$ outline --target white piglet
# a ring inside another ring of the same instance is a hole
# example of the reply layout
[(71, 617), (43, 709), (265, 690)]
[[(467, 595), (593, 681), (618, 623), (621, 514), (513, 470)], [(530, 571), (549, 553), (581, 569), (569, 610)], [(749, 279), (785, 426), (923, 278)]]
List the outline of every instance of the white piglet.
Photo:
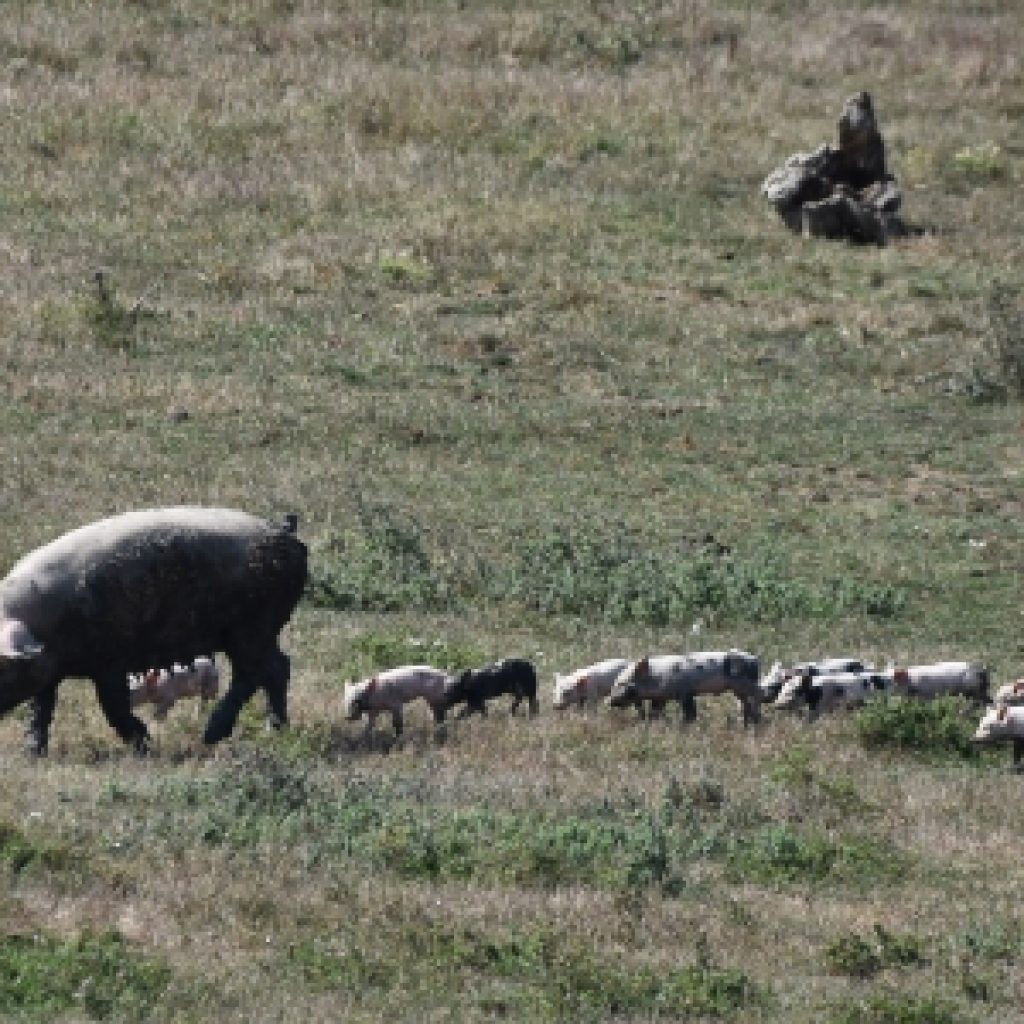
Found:
[(1024, 758), (1024, 707), (1003, 705), (999, 707), (990, 707), (986, 711), (973, 738), (974, 742), (986, 743), (1013, 742), (1013, 761), (1016, 770), (1020, 770), (1022, 758)]
[(559, 711), (575, 705), (581, 707), (588, 703), (595, 703), (603, 700), (608, 696), (617, 677), (630, 663), (627, 659), (613, 658), (579, 669), (566, 675), (556, 674), (554, 683), (553, 700), (553, 707)]
[(771, 703), (778, 699), (783, 687), (789, 679), (798, 679), (808, 674), (815, 676), (840, 672), (855, 672), (872, 671), (872, 666), (858, 658), (846, 657), (832, 657), (816, 661), (802, 662), (787, 667), (778, 661), (773, 664), (769, 672), (760, 682), (762, 700), (766, 703)]
[(390, 713), (396, 736), (401, 734), (403, 727), (403, 705), (421, 698), (430, 706), (436, 723), (444, 722), (446, 709), (445, 688), (452, 683), (452, 677), (444, 671), (425, 665), (410, 665), (390, 669), (355, 683), (345, 683), (344, 712), (348, 721), (356, 721), (367, 714), (367, 734), (372, 730), (379, 713)]
[(1000, 686), (995, 695), (994, 702), (997, 706), (1020, 706), (1024, 705), (1024, 679), (1019, 679), (1011, 683), (1004, 684)]
[(962, 695), (983, 703), (989, 702), (989, 676), (985, 665), (964, 661), (954, 661), (906, 667), (890, 667), (885, 674), (892, 679), (894, 694), (930, 699), (946, 695)]
[(612, 707), (640, 706), (647, 700), (656, 708), (663, 707), (669, 701), (679, 701), (686, 721), (696, 719), (696, 696), (732, 693), (740, 707), (744, 725), (760, 721), (761, 696), (758, 659), (754, 655), (738, 650), (694, 652), (686, 655), (666, 655), (645, 657), (627, 666), (614, 682), (606, 703)]
[(212, 658), (202, 656), (195, 659), (191, 665), (174, 664), (171, 669), (149, 669), (146, 673), (129, 676), (129, 694), (132, 709), (147, 702), (155, 705), (155, 718), (162, 721), (177, 701), (189, 697), (199, 697), (202, 705), (217, 696), (219, 685), (219, 673)]
[(772, 706), (777, 709), (793, 711), (807, 709), (809, 720), (813, 720), (820, 715), (844, 708), (859, 706), (869, 700), (891, 691), (891, 680), (882, 673), (862, 672), (834, 672), (815, 675), (807, 671), (801, 676), (789, 679), (784, 683), (778, 698)]

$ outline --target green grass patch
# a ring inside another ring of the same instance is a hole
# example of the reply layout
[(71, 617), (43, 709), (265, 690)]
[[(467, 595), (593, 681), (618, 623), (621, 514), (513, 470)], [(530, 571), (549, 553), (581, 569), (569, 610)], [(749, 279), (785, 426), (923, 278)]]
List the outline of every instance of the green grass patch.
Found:
[(929, 701), (899, 697), (887, 697), (869, 702), (856, 711), (853, 720), (858, 741), (868, 750), (886, 749), (911, 753), (924, 758), (949, 757), (976, 760), (980, 757), (979, 747), (971, 741), (977, 725), (977, 714), (963, 697), (948, 696)]
[(205, 777), (162, 780), (150, 795), (118, 793), (118, 803), (144, 803), (133, 840), (126, 836), (124, 850), (158, 839), (173, 846), (180, 842), (183, 818), (189, 821), (188, 832), (208, 845), (242, 849), (269, 844), (293, 849), (307, 864), (357, 862), (409, 879), (511, 884), (547, 888), (574, 883), (619, 891), (655, 888), (669, 895), (681, 890), (686, 863), (717, 848), (714, 828), (709, 833), (694, 812), (673, 810), (665, 803), (652, 809), (632, 801), (595, 803), (573, 812), (525, 811), (480, 804), (450, 806), (424, 783), (351, 779), (339, 790), (327, 790), (304, 764), (264, 754), (244, 756), (229, 769)]
[[(351, 948), (339, 949), (318, 941), (304, 942), (288, 952), (289, 967), (298, 969), (305, 981), (323, 990), (344, 989), (350, 991), (386, 986), (400, 973), (407, 985), (420, 985), (434, 991), (451, 987), (480, 994), (494, 1011), (527, 1013), (534, 1020), (605, 1020), (615, 1016), (652, 1013), (662, 1018), (726, 1017), (762, 1002), (762, 993), (742, 971), (715, 966), (703, 950), (693, 965), (658, 970), (607, 957), (579, 940), (541, 929), (527, 931), (505, 930), (499, 936), (468, 927), (452, 928), (424, 920), (386, 934), (386, 951), (378, 953)], [(489, 995), (489, 983), (504, 982), (499, 995)]]
[(829, 621), (852, 615), (887, 621), (901, 616), (907, 601), (900, 589), (851, 574), (812, 581), (799, 577), (775, 550), (756, 549), (744, 554), (696, 543), (666, 549), (625, 526), (553, 526), (535, 534), (522, 534), (507, 546), (515, 555), (491, 562), (473, 561), (454, 551), (434, 551), (420, 523), (387, 507), (376, 507), (361, 514), (362, 529), (334, 536), (313, 555), (309, 596), (315, 605), (342, 611), (456, 610), (472, 602), (511, 605), (541, 614), (599, 618), (609, 622), (659, 626), (701, 618), (710, 623), (750, 622), (775, 623), (797, 618)]
[(824, 963), (831, 973), (860, 978), (869, 978), (884, 969), (927, 965), (929, 961), (925, 953), (925, 941), (912, 933), (895, 934), (876, 923), (872, 935), (867, 938), (852, 932), (837, 936), (824, 950)]
[(505, 590), (526, 606), (546, 614), (597, 615), (614, 622), (631, 622), (654, 626), (701, 618), (717, 624), (739, 621), (778, 622), (793, 618), (831, 619), (856, 613), (889, 620), (902, 612), (906, 599), (893, 587), (847, 576), (812, 582), (797, 578), (775, 550), (721, 551), (714, 546), (693, 546), (666, 550), (643, 540), (636, 532), (624, 528), (554, 528), (536, 538), (526, 538), (518, 545), (519, 561)]
[(768, 769), (770, 779), (791, 793), (815, 804), (820, 807), (825, 806), (842, 813), (863, 812), (870, 808), (868, 802), (857, 789), (852, 779), (847, 776), (839, 775), (815, 767), (816, 755), (809, 746), (795, 745), (784, 750)]
[(95, 934), (87, 932), (75, 938), (57, 938), (41, 934), (25, 935), (8, 935), (0, 939), (0, 1006), (16, 1020), (49, 1022), (59, 1015), (74, 1009), (90, 1020), (142, 1020), (161, 998), (172, 977), (171, 969), (154, 958), (136, 953), (116, 931)]
[(729, 879), (774, 885), (838, 882), (856, 885), (899, 882), (909, 870), (909, 857), (876, 838), (768, 825), (755, 809), (731, 805), (717, 793), (712, 803), (676, 785), (654, 803), (627, 797), (583, 804), (572, 810), (522, 810), (480, 802), (452, 804), (425, 780), (383, 782), (353, 777), (340, 789), (327, 790), (304, 765), (265, 755), (248, 755), (225, 775), (163, 781), (137, 834), (139, 844), (152, 834), (173, 845), (178, 841), (183, 813), (191, 819), (190, 830), (209, 845), (242, 849), (265, 844), (290, 848), (308, 864), (362, 863), (407, 879), (514, 885), (550, 889), (570, 884), (622, 892), (654, 890), (673, 897), (686, 889), (689, 868), (702, 861), (724, 860)]
[(750, 835), (734, 839), (730, 842), (726, 859), (729, 876), (736, 881), (749, 881), (771, 885), (782, 883), (817, 883), (834, 880), (857, 884), (891, 883), (904, 878), (909, 869), (909, 857), (877, 837), (870, 835), (835, 836), (811, 830), (796, 829), (786, 825), (768, 825)]
[(76, 858), (68, 848), (46, 839), (32, 837), (8, 822), (0, 822), (0, 862), (15, 874), (36, 869), (52, 872), (62, 872), (73, 866)]
[(874, 995), (845, 1007), (828, 1018), (828, 1024), (967, 1024), (968, 1020), (949, 1000), (936, 996), (913, 996), (894, 993)]
[(329, 537), (312, 551), (308, 596), (314, 605), (341, 611), (364, 611), (387, 612), (409, 609), (442, 610), (455, 606), (458, 594), (446, 572), (436, 565), (419, 522), (384, 504), (360, 509), (359, 527)]
[(403, 636), (370, 632), (354, 638), (349, 645), (354, 674), (358, 676), (374, 671), (383, 670), (408, 664), (428, 664), (455, 673), (471, 667), (480, 665), (487, 659), (482, 649), (474, 645), (435, 638), (429, 640)]

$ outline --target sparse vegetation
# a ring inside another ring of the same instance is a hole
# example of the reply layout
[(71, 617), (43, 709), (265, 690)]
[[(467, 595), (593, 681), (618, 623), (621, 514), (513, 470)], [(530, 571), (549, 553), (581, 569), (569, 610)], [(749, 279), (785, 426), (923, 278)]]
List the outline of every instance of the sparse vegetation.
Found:
[(77, 1010), (89, 1020), (140, 1019), (150, 1013), (168, 985), (172, 973), (165, 965), (130, 948), (116, 932), (93, 934), (86, 932), (73, 939), (61, 939), (45, 934), (7, 934), (0, 941), (0, 1007), (15, 1020), (49, 1022), (71, 1010)]
[[(0, 1018), (24, 1019), (353, 1021), (757, 1020), (766, 1024), (1006, 1024), (1019, 1018), (1021, 824), (1004, 756), (973, 753), (975, 710), (960, 702), (886, 702), (810, 724), (779, 715), (745, 731), (729, 698), (702, 699), (695, 724), (591, 708), (512, 719), (499, 701), (486, 718), (435, 724), (425, 706), (411, 705), (402, 739), (384, 744), (341, 719), (340, 682), (395, 663), (427, 661), (453, 670), (510, 654), (536, 662), (545, 700), (553, 674), (607, 657), (740, 646), (770, 661), (850, 653), (884, 664), (967, 657), (988, 662), (994, 685), (1021, 675), (1019, 566), (1024, 559), (1020, 501), (1024, 204), (1020, 204), (1023, 24), (1018, 3), (712, 3), (708, 0), (324, 3), (320, 0), (146, 0), (120, 5), (30, 0), (0, 7), (0, 72), (8, 108), (0, 192), (3, 232), (0, 569), (68, 528), (132, 506), (199, 502), (298, 517), (314, 576), (284, 640), (292, 660), (291, 731), (265, 735), (259, 699), (245, 708), (235, 737), (212, 754), (198, 746), (199, 721), (185, 705), (154, 726), (155, 753), (141, 761), (120, 748), (86, 684), (63, 684), (48, 760), (22, 761), (20, 714), (0, 719), (5, 781), (0, 802)], [(844, 97), (869, 88), (914, 234), (883, 249), (858, 249), (792, 236), (758, 194), (761, 179), (788, 154), (830, 137)]]
[(959, 1011), (950, 1001), (934, 996), (909, 996), (896, 993), (888, 993), (869, 997), (828, 1018), (830, 1024), (966, 1024), (970, 1019)]
[(969, 760), (977, 759), (980, 755), (979, 747), (972, 742), (978, 716), (973, 705), (959, 697), (943, 697), (927, 702), (908, 698), (892, 697), (869, 702), (856, 712), (855, 725), (860, 742), (868, 749), (893, 749), (926, 757), (953, 756)]
[(912, 933), (895, 935), (876, 923), (872, 937), (867, 938), (855, 933), (849, 933), (839, 936), (826, 947), (824, 955), (826, 965), (831, 972), (861, 978), (871, 977), (884, 969), (927, 965), (928, 961), (924, 951), (925, 945), (921, 938)]

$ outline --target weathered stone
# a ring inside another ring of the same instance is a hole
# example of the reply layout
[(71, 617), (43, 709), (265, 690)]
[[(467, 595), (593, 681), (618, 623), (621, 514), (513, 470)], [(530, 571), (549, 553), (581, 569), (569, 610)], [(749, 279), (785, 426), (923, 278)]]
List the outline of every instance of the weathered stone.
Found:
[(905, 229), (897, 214), (902, 197), (894, 178), (886, 172), (884, 144), (876, 122), (870, 95), (862, 91), (846, 100), (839, 121), (839, 146), (823, 143), (814, 151), (794, 154), (779, 168), (769, 174), (762, 185), (762, 191), (790, 229), (809, 237), (839, 238), (857, 242), (882, 245), (891, 237), (905, 234)]
[(871, 98), (866, 91), (847, 98), (838, 123), (839, 149), (844, 164), (840, 180), (852, 185), (862, 187), (886, 178), (884, 143), (876, 123)]

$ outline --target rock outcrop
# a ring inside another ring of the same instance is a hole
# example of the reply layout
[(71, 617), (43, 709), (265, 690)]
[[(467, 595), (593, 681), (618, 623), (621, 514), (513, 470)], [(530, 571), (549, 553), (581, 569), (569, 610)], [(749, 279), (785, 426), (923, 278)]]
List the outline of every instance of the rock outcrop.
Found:
[(877, 126), (870, 95), (865, 91), (849, 98), (844, 105), (838, 124), (838, 147), (825, 142), (812, 152), (795, 154), (765, 179), (761, 191), (773, 204), (787, 226), (805, 236), (847, 239), (854, 242), (884, 245), (890, 238), (905, 235), (907, 230), (897, 214), (903, 197), (895, 180), (886, 170), (884, 142)]

